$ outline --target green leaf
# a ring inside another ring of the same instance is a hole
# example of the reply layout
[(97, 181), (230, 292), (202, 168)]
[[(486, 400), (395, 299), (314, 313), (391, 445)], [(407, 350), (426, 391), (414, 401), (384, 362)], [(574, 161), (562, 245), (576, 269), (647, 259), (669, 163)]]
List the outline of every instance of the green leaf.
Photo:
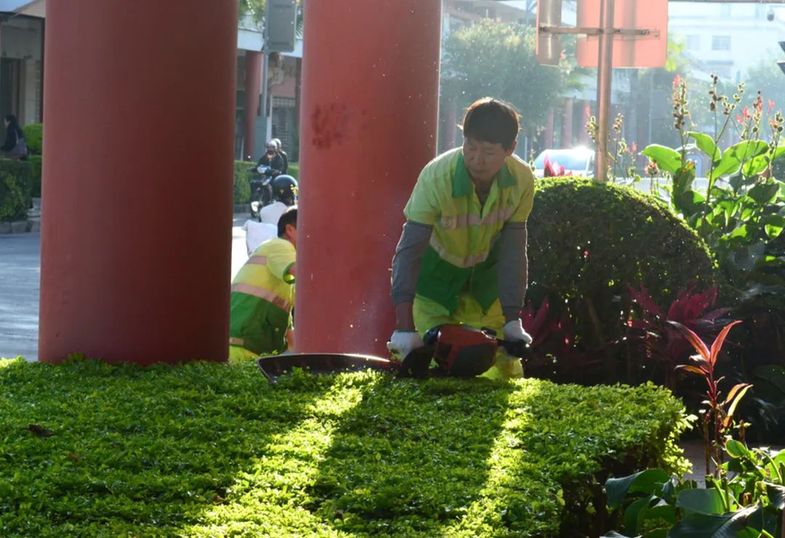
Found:
[(723, 176), (736, 174), (741, 166), (741, 161), (734, 153), (729, 150), (727, 150), (722, 156), (719, 163), (713, 168), (709, 177), (713, 181)]
[(656, 163), (660, 170), (673, 174), (681, 167), (681, 156), (679, 152), (669, 147), (657, 144), (649, 144), (642, 152), (642, 154), (648, 157)]
[(637, 500), (630, 504), (624, 511), (623, 521), (625, 530), (638, 533), (640, 529), (640, 524), (639, 517), (642, 511), (643, 510), (648, 507), (651, 502), (658, 498), (655, 496), (651, 495)]
[(634, 493), (638, 492), (642, 493), (655, 494), (659, 492), (663, 484), (669, 480), (670, 476), (662, 469), (648, 469), (628, 476), (619, 478), (609, 478), (606, 482), (606, 490), (608, 502), (608, 506), (614, 509), (620, 506), (628, 493)]
[(685, 215), (691, 215), (700, 211), (706, 199), (699, 193), (693, 190), (689, 189), (683, 192), (682, 192), (676, 196), (675, 203), (676, 208)]
[(765, 171), (769, 165), (769, 156), (765, 154), (756, 157), (745, 162), (742, 168), (742, 174), (748, 177), (753, 176), (757, 176)]
[(744, 529), (750, 519), (762, 517), (762, 508), (756, 504), (736, 512), (723, 515), (711, 515), (696, 513), (688, 513), (671, 531), (668, 537), (675, 538), (736, 538), (738, 532)]
[(729, 235), (730, 238), (746, 238), (748, 234), (748, 230), (746, 224), (744, 224), (734, 229)]
[(724, 508), (721, 496), (717, 490), (713, 489), (689, 489), (679, 493), (676, 503), (676, 507), (684, 509), (685, 511), (706, 514), (722, 515)]
[(732, 146), (726, 150), (726, 154), (730, 153), (734, 154), (739, 161), (744, 161), (749, 160), (764, 154), (769, 150), (769, 146), (765, 141), (759, 140), (744, 140)]
[(785, 486), (768, 483), (765, 483), (766, 487), (766, 491), (770, 501), (771, 505), (778, 510), (781, 510), (785, 509)]
[(697, 147), (707, 155), (715, 164), (718, 163), (722, 155), (721, 150), (716, 145), (712, 137), (705, 133), (693, 131), (688, 131), (687, 135), (695, 140)]
[(749, 458), (751, 455), (751, 453), (747, 447), (742, 443), (736, 440), (730, 439), (726, 444), (725, 448), (727, 453), (733, 458)]
[(769, 203), (777, 194), (780, 186), (774, 182), (762, 183), (755, 186), (747, 194), (757, 202), (762, 205)]

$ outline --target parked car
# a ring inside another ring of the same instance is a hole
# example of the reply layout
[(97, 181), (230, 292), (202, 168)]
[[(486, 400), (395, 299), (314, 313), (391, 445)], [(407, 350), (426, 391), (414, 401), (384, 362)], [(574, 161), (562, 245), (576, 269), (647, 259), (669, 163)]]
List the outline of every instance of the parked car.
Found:
[(544, 177), (546, 159), (550, 164), (552, 169), (560, 171), (557, 175), (572, 175), (584, 177), (593, 177), (594, 169), (594, 151), (585, 147), (574, 147), (576, 148), (552, 149), (547, 149), (541, 152), (534, 160), (534, 172), (536, 177)]

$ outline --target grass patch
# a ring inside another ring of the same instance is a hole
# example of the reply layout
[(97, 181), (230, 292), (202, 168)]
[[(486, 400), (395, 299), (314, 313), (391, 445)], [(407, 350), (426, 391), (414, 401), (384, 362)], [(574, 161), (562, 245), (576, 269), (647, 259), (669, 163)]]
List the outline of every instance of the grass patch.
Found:
[(297, 373), (269, 386), (253, 364), (192, 364), (176, 367), (111, 366), (89, 360), (55, 366), (0, 359), (0, 536), (339, 536), (362, 535), (419, 536), (568, 536), (579, 529), (588, 532), (603, 524), (594, 507), (608, 471), (631, 472), (638, 467), (659, 464), (674, 472), (684, 468), (672, 440), (685, 426), (681, 405), (666, 390), (649, 385), (635, 388), (558, 386), (538, 379), (498, 385), (482, 380), (398, 381), (373, 372), (321, 376)]

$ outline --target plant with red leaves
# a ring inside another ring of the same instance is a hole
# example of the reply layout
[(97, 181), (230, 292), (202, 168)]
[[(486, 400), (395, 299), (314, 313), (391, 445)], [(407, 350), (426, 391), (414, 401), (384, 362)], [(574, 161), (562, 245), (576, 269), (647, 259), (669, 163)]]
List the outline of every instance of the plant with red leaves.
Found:
[(690, 288), (680, 293), (665, 312), (654, 302), (646, 288), (642, 284), (638, 290), (627, 287), (631, 298), (640, 308), (641, 314), (640, 318), (628, 320), (628, 340), (633, 346), (637, 343), (642, 344), (644, 357), (657, 362), (662, 367), (665, 385), (673, 389), (676, 383), (675, 366), (683, 362), (691, 349), (691, 345), (681, 332), (672, 326), (669, 322), (677, 322), (708, 337), (714, 335), (723, 323), (722, 317), (730, 310), (726, 308), (715, 309), (707, 312), (716, 302), (718, 291), (716, 286), (699, 293)]
[(574, 325), (566, 311), (560, 315), (555, 315), (547, 296), (536, 309), (532, 302), (528, 302), (520, 314), (523, 325), (532, 338), (532, 354), (527, 362), (526, 373), (533, 377), (546, 378), (563, 381), (575, 381), (574, 377), (576, 373), (583, 372), (600, 363), (599, 359), (592, 358), (592, 356), (577, 349), (575, 345), (576, 336)]
[(571, 173), (565, 173), (565, 167), (561, 165), (556, 161), (552, 161), (546, 157), (544, 160), (543, 171), (543, 177), (559, 177), (571, 175)]
[(710, 462), (714, 463), (715, 476), (719, 476), (719, 467), (722, 463), (723, 451), (727, 438), (737, 428), (743, 438), (743, 424), (734, 420), (734, 414), (739, 402), (752, 385), (748, 383), (739, 383), (733, 386), (723, 401), (719, 385), (724, 377), (716, 378), (715, 369), (718, 358), (725, 340), (731, 329), (742, 321), (736, 320), (728, 324), (722, 329), (709, 348), (696, 333), (681, 323), (671, 321), (670, 324), (683, 334), (690, 344), (699, 353), (690, 357), (692, 364), (678, 364), (677, 369), (702, 377), (707, 384), (705, 409), (701, 410), (705, 450), (706, 475), (711, 474)]

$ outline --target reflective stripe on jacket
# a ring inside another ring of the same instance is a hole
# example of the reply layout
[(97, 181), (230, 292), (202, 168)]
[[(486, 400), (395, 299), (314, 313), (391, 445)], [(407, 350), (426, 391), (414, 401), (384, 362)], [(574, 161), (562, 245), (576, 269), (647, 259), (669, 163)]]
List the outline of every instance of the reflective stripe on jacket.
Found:
[(434, 226), (430, 243), (423, 257), (417, 285), (417, 293), (436, 301), (453, 312), (457, 307), (459, 294), (467, 289), (486, 310), (498, 296), (497, 269), (498, 251), (496, 243), (502, 229), (507, 222), (525, 222), (532, 208), (534, 189), (534, 178), (528, 165), (514, 155), (507, 158), (504, 165), (495, 177), (485, 203), (481, 206), (463, 159), (461, 148), (456, 148), (437, 157), (423, 169), (404, 211), (407, 220)]

